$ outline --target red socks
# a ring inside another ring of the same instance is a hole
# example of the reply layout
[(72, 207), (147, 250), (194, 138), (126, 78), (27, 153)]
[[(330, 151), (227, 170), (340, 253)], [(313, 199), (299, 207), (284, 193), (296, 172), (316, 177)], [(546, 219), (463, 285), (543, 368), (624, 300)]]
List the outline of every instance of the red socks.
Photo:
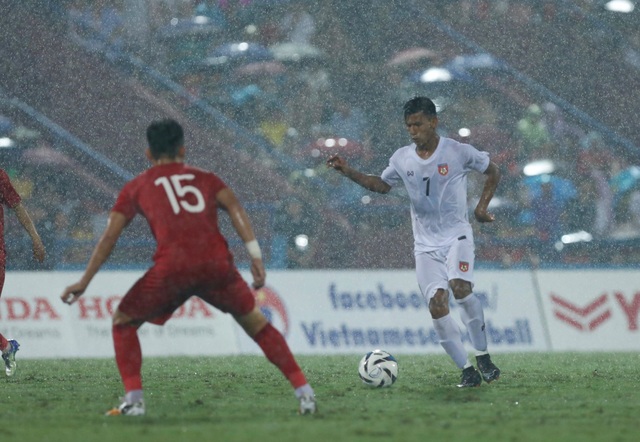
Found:
[(0, 352), (5, 349), (6, 349), (9, 344), (7, 339), (1, 334), (0, 335)]
[(269, 323), (252, 338), (260, 347), (269, 361), (278, 367), (294, 388), (298, 388), (308, 383), (305, 376), (295, 360), (282, 334)]
[(140, 343), (137, 333), (137, 327), (133, 326), (116, 325), (112, 327), (112, 333), (114, 345), (116, 362), (125, 388), (125, 392), (142, 389), (141, 367), (142, 365), (142, 355)]
[[(137, 326), (113, 326), (112, 331), (116, 361), (126, 392), (142, 389), (142, 380), (141, 376), (142, 356), (140, 343), (137, 333)], [(307, 384), (306, 378), (294, 358), (282, 334), (271, 325), (268, 324), (252, 338), (260, 347), (269, 361), (278, 367), (294, 388), (298, 388)]]

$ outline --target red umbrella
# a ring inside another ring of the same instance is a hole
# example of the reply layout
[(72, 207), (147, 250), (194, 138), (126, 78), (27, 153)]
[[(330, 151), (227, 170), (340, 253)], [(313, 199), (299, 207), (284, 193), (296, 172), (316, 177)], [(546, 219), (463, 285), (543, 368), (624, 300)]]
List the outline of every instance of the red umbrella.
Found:
[(395, 53), (392, 58), (387, 61), (387, 66), (403, 66), (423, 61), (435, 62), (438, 58), (438, 54), (434, 51), (423, 47), (413, 47)]
[(307, 145), (301, 150), (301, 154), (304, 155), (304, 159), (311, 158), (315, 160), (327, 160), (331, 155), (338, 154), (346, 158), (353, 159), (367, 157), (370, 153), (365, 145), (357, 141), (340, 137), (321, 137)]

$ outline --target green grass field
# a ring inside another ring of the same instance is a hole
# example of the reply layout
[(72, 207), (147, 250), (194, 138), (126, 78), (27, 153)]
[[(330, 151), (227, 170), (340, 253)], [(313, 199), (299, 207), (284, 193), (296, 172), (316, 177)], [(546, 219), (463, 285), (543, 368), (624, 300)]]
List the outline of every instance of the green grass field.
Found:
[(459, 372), (444, 355), (398, 355), (399, 377), (395, 385), (386, 389), (372, 389), (362, 384), (357, 375), (358, 356), (301, 356), (297, 358), (316, 390), (319, 412), (311, 416), (297, 416), (297, 403), (288, 384), (276, 369), (260, 356), (177, 358), (147, 358), (143, 367), (147, 415), (143, 417), (106, 417), (102, 414), (117, 403), (122, 390), (114, 362), (110, 360), (18, 360), (18, 373), (12, 378), (0, 379), (0, 440), (26, 442), (67, 441), (255, 441), (450, 441), (640, 441), (640, 354), (616, 353), (570, 354), (498, 354), (492, 359), (504, 370), (500, 381), (478, 388), (461, 390), (455, 387)]

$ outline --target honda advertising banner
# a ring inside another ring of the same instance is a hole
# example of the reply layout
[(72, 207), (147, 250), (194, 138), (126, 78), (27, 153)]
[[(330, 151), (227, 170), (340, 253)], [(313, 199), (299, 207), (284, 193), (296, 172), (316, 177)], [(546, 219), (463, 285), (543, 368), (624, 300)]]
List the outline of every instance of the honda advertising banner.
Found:
[[(142, 274), (141, 272), (102, 272), (97, 275), (83, 296), (71, 306), (63, 303), (60, 298), (64, 288), (80, 278), (82, 273), (68, 272), (9, 272), (7, 276), (0, 303), (0, 329), (6, 337), (20, 341), (20, 358), (100, 357), (113, 356), (113, 344), (111, 334), (111, 316), (122, 296)], [(144, 354), (149, 356), (172, 355), (232, 354), (238, 351), (235, 323), (231, 317), (218, 311), (197, 298), (193, 297), (162, 327), (146, 323), (138, 330)]]

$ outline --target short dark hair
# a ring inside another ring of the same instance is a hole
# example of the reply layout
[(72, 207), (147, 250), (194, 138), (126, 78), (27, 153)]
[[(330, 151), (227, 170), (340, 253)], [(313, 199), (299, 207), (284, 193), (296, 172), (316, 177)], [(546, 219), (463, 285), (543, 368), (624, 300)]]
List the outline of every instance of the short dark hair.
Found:
[(172, 118), (152, 122), (148, 127), (146, 133), (148, 144), (153, 158), (157, 159), (164, 156), (171, 158), (175, 158), (178, 154), (179, 149), (184, 145), (184, 134), (182, 126)]
[(430, 98), (422, 96), (415, 96), (406, 102), (403, 107), (404, 115), (405, 120), (409, 115), (417, 113), (422, 112), (427, 116), (437, 116), (436, 107), (434, 103)]

